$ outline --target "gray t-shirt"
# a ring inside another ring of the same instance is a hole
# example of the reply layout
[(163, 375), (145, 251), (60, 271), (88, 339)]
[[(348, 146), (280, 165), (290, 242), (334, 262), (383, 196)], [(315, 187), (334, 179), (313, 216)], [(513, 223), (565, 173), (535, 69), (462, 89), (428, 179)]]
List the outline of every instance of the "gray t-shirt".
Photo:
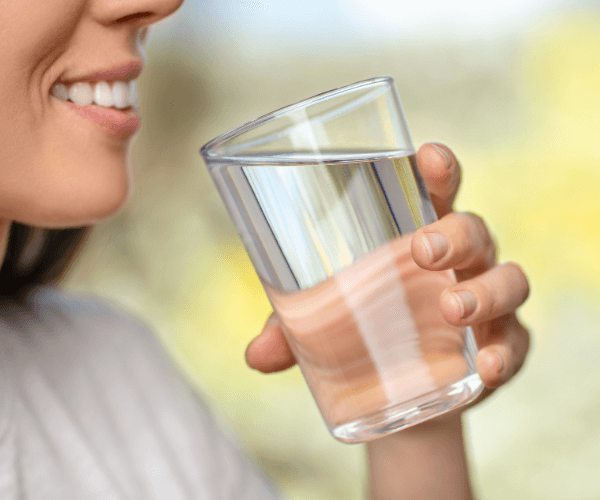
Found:
[(95, 299), (72, 294), (53, 287), (41, 287), (33, 292), (24, 306), (0, 305), (0, 499), (41, 499), (45, 500), (124, 499), (268, 499), (276, 496), (266, 480), (223, 435), (207, 409), (180, 376), (154, 337), (145, 326), (123, 313)]

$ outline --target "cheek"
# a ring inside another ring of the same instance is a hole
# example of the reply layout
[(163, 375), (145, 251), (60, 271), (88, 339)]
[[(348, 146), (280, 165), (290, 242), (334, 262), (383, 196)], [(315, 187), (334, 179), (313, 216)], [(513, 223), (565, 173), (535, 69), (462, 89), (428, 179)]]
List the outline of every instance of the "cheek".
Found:
[(44, 80), (54, 80), (58, 75), (49, 75), (52, 70), (52, 65), (64, 52), (71, 41), (83, 15), (87, 0), (14, 0), (7, 3), (0, 0), (0, 31), (2, 42), (0, 53), (0, 66), (2, 70), (0, 77), (0, 102), (3, 112), (3, 118), (22, 114), (28, 120), (39, 119), (42, 114), (47, 91), (42, 86), (50, 83)]
[(3, 111), (0, 125), (0, 217), (45, 227), (63, 227), (89, 224), (112, 215), (127, 201), (131, 187), (130, 173), (127, 165), (128, 141), (109, 140), (104, 134), (83, 124), (79, 126), (49, 105), (46, 80), (55, 78), (47, 71), (54, 60), (72, 40), (87, 5), (87, 0), (15, 0), (6, 4), (0, 1), (0, 31), (3, 41), (0, 53), (0, 64), (3, 69), (0, 79), (0, 105)]
[(79, 22), (86, 7), (86, 0), (14, 0), (10, 3), (2, 2), (2, 16), (0, 20), (3, 30), (3, 49), (0, 61), (10, 60), (14, 63), (14, 69), (20, 67), (29, 68), (44, 60), (47, 56), (68, 42)]

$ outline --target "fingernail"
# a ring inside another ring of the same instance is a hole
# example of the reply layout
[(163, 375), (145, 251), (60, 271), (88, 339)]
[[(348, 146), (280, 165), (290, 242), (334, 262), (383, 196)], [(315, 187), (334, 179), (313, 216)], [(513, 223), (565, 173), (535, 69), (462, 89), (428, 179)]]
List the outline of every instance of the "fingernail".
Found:
[(465, 318), (469, 316), (476, 310), (477, 306), (477, 299), (473, 293), (466, 291), (460, 291), (458, 292), (453, 292), (453, 295), (456, 299), (460, 307), (461, 318)]
[(487, 363), (491, 369), (492, 369), (497, 373), (501, 373), (504, 368), (504, 360), (497, 351), (493, 350), (488, 350), (486, 356), (488, 360)]
[(449, 168), (451, 165), (452, 161), (450, 155), (442, 148), (434, 144), (432, 144), (434, 148), (438, 151), (443, 158), (445, 162), (446, 167)]
[(447, 238), (443, 235), (438, 233), (424, 233), (423, 241), (428, 252), (430, 261), (431, 263), (435, 262), (439, 260), (447, 253), (448, 249), (448, 242)]
[(503, 359), (498, 352), (494, 351), (494, 352), (495, 357), (496, 355), (497, 361), (496, 369), (498, 373), (502, 372), (502, 371), (504, 368), (504, 361)]

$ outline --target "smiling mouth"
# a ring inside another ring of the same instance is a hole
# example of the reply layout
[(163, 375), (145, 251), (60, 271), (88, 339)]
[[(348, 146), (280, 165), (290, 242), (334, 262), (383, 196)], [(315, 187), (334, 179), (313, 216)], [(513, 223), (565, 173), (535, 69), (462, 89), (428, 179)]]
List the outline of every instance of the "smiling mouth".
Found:
[(87, 106), (94, 105), (107, 108), (111, 108), (120, 110), (137, 106), (139, 98), (138, 88), (136, 80), (132, 80), (128, 82), (122, 81), (106, 82), (108, 81), (88, 82), (77, 82), (68, 86), (62, 83), (57, 83), (52, 86), (50, 94), (60, 100), (69, 101), (79, 106)]

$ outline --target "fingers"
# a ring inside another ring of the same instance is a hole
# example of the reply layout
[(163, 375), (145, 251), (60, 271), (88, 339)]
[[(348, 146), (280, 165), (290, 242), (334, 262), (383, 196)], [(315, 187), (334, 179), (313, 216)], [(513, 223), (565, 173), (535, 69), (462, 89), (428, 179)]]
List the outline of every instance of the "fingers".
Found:
[[(507, 263), (494, 267), (476, 278), (459, 283), (445, 290), (440, 299), (442, 311), (446, 320), (453, 324), (462, 326), (473, 325), (478, 345), (480, 349), (477, 358), (477, 369), (486, 388), (494, 388), (503, 384), (515, 374), (523, 364), (528, 350), (530, 340), (528, 330), (519, 323), (514, 312), (526, 299), (529, 293), (529, 285), (527, 279), (519, 266), (513, 263)], [(271, 315), (261, 334), (252, 341), (246, 351), (246, 359), (249, 366), (264, 373), (278, 372), (289, 368), (295, 364), (295, 360), (275, 315)]]
[(439, 219), (452, 211), (452, 207), (460, 184), (461, 174), (459, 164), (451, 150), (447, 147), (441, 144), (435, 143), (429, 143), (422, 146), (417, 153), (416, 157), (417, 161), (417, 166), (429, 193)]
[(529, 348), (530, 338), (528, 330), (520, 324), (514, 313), (495, 319), (489, 326), (487, 338), (483, 342), (484, 344), (479, 351), (476, 362), (480, 378), (486, 387), (491, 388), (499, 387), (517, 373), (524, 363)]
[(459, 326), (466, 326), (496, 319), (514, 312), (527, 298), (529, 294), (529, 283), (521, 268), (516, 264), (509, 262), (504, 264), (498, 265), (476, 277), (459, 283), (450, 287), (443, 292), (440, 298), (440, 304), (444, 317), (449, 323)]
[(445, 290), (440, 297), (440, 304), (444, 317), (449, 323), (459, 326), (472, 325), (478, 342), (477, 369), (484, 384), (488, 389), (483, 393), (488, 394), (512, 377), (523, 365), (530, 343), (529, 332), (518, 320), (514, 312), (528, 297), (529, 285), (526, 277), (520, 267), (512, 262), (496, 266), (496, 248), (488, 229), (480, 218), (472, 214), (453, 213), (452, 208), (460, 183), (460, 165), (449, 148), (440, 144), (424, 144), (417, 153), (417, 166), (424, 181), (437, 214), (440, 220), (417, 231), (411, 241), (413, 258), (418, 265), (429, 270), (442, 270), (454, 268), (459, 283)]
[(262, 332), (249, 344), (246, 350), (246, 360), (248, 365), (252, 368), (265, 373), (271, 373), (284, 370), (293, 366), (296, 362), (283, 333), (280, 327), (276, 316), (272, 314), (265, 325)]
[(440, 220), (418, 230), (413, 237), (411, 244), (412, 255), (416, 263), (423, 268), (430, 270), (456, 269), (459, 279), (468, 279), (492, 267), (495, 262), (495, 244), (484, 222), (477, 215), (466, 213), (450, 213)]
[(480, 377), (486, 388), (496, 388), (503, 384), (515, 374), (523, 364), (529, 347), (529, 331), (521, 325), (514, 313), (526, 300), (530, 291), (528, 280), (520, 267), (513, 262), (498, 265), (475, 277), (452, 286), (445, 290), (440, 297), (440, 303), (443, 316), (449, 323), (459, 326), (472, 326), (478, 344), (477, 367)]

